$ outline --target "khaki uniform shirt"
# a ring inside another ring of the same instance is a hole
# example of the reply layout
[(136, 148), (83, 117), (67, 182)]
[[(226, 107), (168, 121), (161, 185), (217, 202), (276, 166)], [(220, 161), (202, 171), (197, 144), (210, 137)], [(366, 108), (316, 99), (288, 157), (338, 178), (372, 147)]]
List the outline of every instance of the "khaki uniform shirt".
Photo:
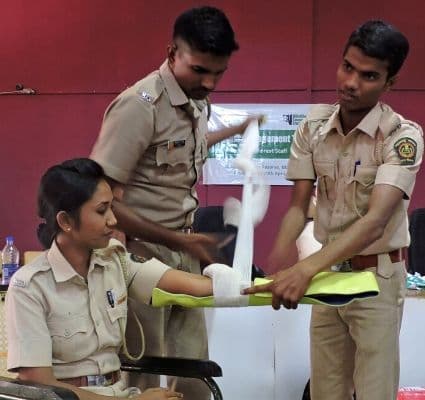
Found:
[[(55, 377), (59, 379), (89, 375), (105, 374), (120, 369), (120, 362), (117, 354), (122, 344), (121, 332), (118, 320), (127, 318), (127, 295), (139, 302), (149, 303), (152, 291), (161, 277), (170, 268), (154, 258), (141, 264), (132, 261), (125, 249), (118, 241), (112, 239), (106, 249), (94, 251), (90, 261), (87, 282), (71, 267), (54, 242), (51, 248), (29, 264), (18, 270), (14, 275), (6, 297), (6, 319), (8, 338), (8, 356), (7, 365), (9, 370), (14, 370), (20, 367), (52, 367)], [(127, 289), (119, 257), (119, 251), (126, 259), (127, 263), (129, 288)]]
[(194, 212), (198, 204), (195, 186), (202, 172), (202, 165), (207, 156), (207, 102), (188, 99), (178, 84), (166, 61), (158, 70), (152, 73), (119, 95), (106, 110), (100, 134), (90, 157), (101, 164), (108, 176), (125, 185), (124, 202), (140, 215), (146, 217), (171, 229), (178, 229), (192, 225)]
[(317, 208), (314, 231), (316, 239), (324, 244), (334, 240), (352, 224), (367, 213), (370, 195), (374, 186), (378, 184), (385, 184), (397, 187), (405, 193), (405, 200), (398, 206), (386, 227), (382, 237), (363, 250), (361, 254), (375, 254), (389, 252), (409, 245), (407, 209), (421, 161), (424, 147), (422, 129), (416, 124), (406, 120), (386, 105), (379, 103), (362, 119), (358, 126), (346, 135), (343, 134), (339, 118), (339, 106), (321, 105), (314, 106), (307, 117), (298, 127), (292, 144), (287, 176), (288, 180), (309, 179), (318, 181)]

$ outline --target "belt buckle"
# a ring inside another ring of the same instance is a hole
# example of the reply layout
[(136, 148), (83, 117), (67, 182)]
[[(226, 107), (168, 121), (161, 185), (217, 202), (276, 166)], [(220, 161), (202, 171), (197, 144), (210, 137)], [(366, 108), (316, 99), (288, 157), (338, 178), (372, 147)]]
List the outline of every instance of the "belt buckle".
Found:
[(353, 270), (352, 266), (351, 259), (347, 259), (335, 265), (332, 269), (333, 271), (340, 272), (352, 272)]
[(88, 375), (87, 378), (87, 386), (108, 386), (112, 384), (112, 379), (107, 379), (105, 375)]

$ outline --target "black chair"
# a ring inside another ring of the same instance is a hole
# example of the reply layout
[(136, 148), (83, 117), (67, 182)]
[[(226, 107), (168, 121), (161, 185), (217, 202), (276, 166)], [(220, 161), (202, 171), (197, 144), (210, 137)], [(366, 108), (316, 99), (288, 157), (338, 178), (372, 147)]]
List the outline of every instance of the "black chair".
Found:
[(408, 249), (408, 271), (413, 274), (417, 272), (422, 275), (425, 275), (425, 208), (417, 208), (410, 214), (409, 231), (411, 238), (411, 243)]
[[(224, 400), (220, 388), (213, 378), (222, 376), (222, 371), (220, 366), (214, 362), (209, 360), (201, 360), (180, 358), (160, 357), (145, 356), (137, 362), (121, 359), (122, 363), (121, 370), (124, 371), (191, 378), (201, 379), (208, 386), (213, 396), (214, 400)], [(4, 377), (0, 377), (0, 400), (78, 400), (78, 396), (73, 392), (64, 388), (41, 384)]]
[(213, 396), (214, 400), (223, 400), (222, 394), (218, 385), (212, 377), (222, 377), (222, 371), (220, 366), (212, 360), (203, 360), (183, 358), (144, 356), (139, 361), (131, 361), (125, 358), (121, 358), (121, 370), (131, 372), (180, 377), (200, 379), (208, 386)]

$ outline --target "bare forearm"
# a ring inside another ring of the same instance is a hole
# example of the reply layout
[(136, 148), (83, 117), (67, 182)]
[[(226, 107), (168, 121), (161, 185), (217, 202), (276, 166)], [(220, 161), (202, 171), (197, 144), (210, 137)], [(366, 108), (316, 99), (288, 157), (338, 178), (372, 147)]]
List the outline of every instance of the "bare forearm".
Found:
[(289, 209), (282, 221), (276, 241), (274, 247), (279, 247), (282, 249), (288, 249), (295, 241), (299, 236), (303, 230), (306, 222), (306, 218), (303, 212), (298, 208), (293, 207)]
[(295, 181), (292, 193), (290, 206), (283, 219), (280, 228), (277, 239), (275, 242), (274, 248), (280, 247), (281, 251), (286, 251), (283, 249), (288, 249), (290, 245), (294, 243), (301, 233), (305, 226), (308, 209), (314, 185), (314, 182), (310, 180), (300, 180)]
[(397, 188), (386, 185), (377, 185), (373, 191), (369, 205), (369, 210), (366, 215), (359, 219), (341, 234), (336, 240), (332, 241), (318, 252), (312, 255), (301, 262), (306, 265), (309, 270), (313, 274), (326, 269), (339, 262), (350, 258), (358, 254), (363, 250), (382, 236), (387, 225), (396, 208), (402, 200), (403, 193)]
[(384, 231), (384, 227), (381, 221), (377, 221), (365, 216), (350, 227), (338, 238), (322, 248), (319, 252), (313, 254), (302, 261), (302, 262), (310, 272), (312, 276), (321, 271), (325, 270), (338, 263), (354, 256), (358, 254), (368, 246), (381, 237)]
[[(38, 373), (34, 374), (30, 371), (34, 368), (25, 368), (24, 371), (19, 373), (19, 379), (27, 381), (30, 381), (41, 384), (59, 387), (70, 390), (76, 394), (80, 400), (102, 400), (109, 399), (113, 400), (116, 397), (108, 397), (101, 395), (96, 394), (77, 387), (73, 385), (57, 380), (54, 376), (40, 376)], [(44, 373), (40, 374), (44, 375)]]
[(177, 270), (168, 270), (161, 278), (158, 283), (157, 287), (168, 292), (186, 294), (199, 297), (212, 295), (212, 282), (210, 278), (201, 275), (197, 275)]
[(212, 132), (208, 132), (207, 137), (207, 144), (208, 148), (209, 148), (215, 144), (220, 142), (237, 134), (242, 134), (245, 130), (249, 122), (245, 121), (239, 125), (235, 125), (228, 127)]

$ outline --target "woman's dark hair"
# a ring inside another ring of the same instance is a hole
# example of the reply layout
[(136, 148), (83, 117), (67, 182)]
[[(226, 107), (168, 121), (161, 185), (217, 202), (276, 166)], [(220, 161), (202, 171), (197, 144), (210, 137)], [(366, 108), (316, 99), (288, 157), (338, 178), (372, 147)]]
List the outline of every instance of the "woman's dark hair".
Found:
[(184, 40), (192, 49), (205, 53), (210, 53), (217, 56), (230, 56), (232, 52), (238, 50), (239, 46), (235, 39), (234, 31), (227, 17), (221, 10), (214, 7), (203, 6), (205, 7), (193, 8), (188, 10), (180, 15), (175, 21), (173, 35), (173, 39), (180, 38)]
[(363, 24), (354, 31), (350, 36), (344, 50), (344, 56), (350, 46), (354, 46), (359, 48), (367, 56), (379, 59), (383, 61), (388, 61), (388, 79), (396, 75), (405, 61), (409, 51), (409, 42), (405, 36), (393, 26), (383, 21), (377, 20), (371, 20)]
[(60, 211), (64, 211), (79, 223), (79, 214), (82, 205), (90, 199), (95, 191), (100, 180), (105, 178), (104, 172), (101, 166), (94, 161), (86, 158), (78, 158), (76, 159), (68, 160), (60, 164), (50, 167), (41, 178), (38, 194), (38, 216), (44, 219), (44, 222), (40, 224), (37, 230), (38, 239), (45, 248), (49, 248), (53, 240), (60, 229), (57, 223), (56, 216)]

